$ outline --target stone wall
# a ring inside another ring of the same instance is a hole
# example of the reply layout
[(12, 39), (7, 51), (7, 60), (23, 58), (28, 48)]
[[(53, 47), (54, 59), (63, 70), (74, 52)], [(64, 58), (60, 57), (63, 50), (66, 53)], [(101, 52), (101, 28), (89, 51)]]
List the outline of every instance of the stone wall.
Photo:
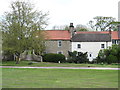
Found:
[(68, 51), (71, 51), (71, 45), (70, 41), (61, 41), (61, 47), (58, 46), (58, 44), (59, 40), (48, 40), (50, 41), (46, 41), (46, 51), (44, 52), (49, 53), (55, 53), (62, 52), (62, 54), (64, 54), (67, 58), (68, 54)]

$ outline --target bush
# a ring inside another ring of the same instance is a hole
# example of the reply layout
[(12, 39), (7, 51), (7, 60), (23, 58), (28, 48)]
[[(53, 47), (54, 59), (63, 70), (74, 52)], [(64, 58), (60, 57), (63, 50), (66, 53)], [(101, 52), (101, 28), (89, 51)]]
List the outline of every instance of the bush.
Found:
[(71, 52), (69, 50), (68, 54), (69, 52), (69, 57), (67, 61), (67, 62), (72, 63), (88, 63), (89, 61), (87, 58), (87, 51), (86, 53), (80, 52), (79, 51), (79, 55), (77, 51)]
[(95, 59), (97, 59), (97, 63), (105, 63), (109, 64), (116, 63), (120, 63), (120, 47), (117, 45), (112, 45), (114, 46), (110, 47), (107, 49), (100, 50), (97, 58)]
[(3, 54), (3, 62), (4, 60), (7, 61), (13, 61), (14, 60), (14, 56), (12, 52), (8, 51), (4, 51)]
[(109, 64), (118, 62), (117, 61), (117, 57), (113, 55), (109, 55), (108, 57), (107, 55), (107, 63)]
[(53, 62), (58, 63), (60, 61), (61, 62), (65, 62), (65, 56), (62, 54), (58, 54), (48, 53), (50, 54), (45, 54), (43, 57), (43, 61), (46, 62)]

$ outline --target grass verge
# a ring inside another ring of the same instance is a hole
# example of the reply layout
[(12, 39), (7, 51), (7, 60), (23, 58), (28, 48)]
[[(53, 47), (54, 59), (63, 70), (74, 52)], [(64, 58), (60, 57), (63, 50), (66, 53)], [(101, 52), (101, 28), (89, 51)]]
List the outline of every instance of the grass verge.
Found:
[(3, 78), (2, 82), (3, 88), (117, 88), (118, 86), (118, 71), (116, 70), (90, 70), (72, 69), (32, 69), (18, 68), (20, 69), (12, 68), (3, 68), (2, 72)]
[(29, 63), (32, 61), (20, 61), (20, 64), (16, 64), (15, 61), (4, 61), (3, 63), (2, 61), (2, 66), (31, 66), (36, 67), (34, 66), (39, 67), (89, 67), (87, 66), (96, 67), (105, 67), (118, 68), (118, 65), (114, 65), (102, 64), (104, 65), (100, 64), (81, 64), (67, 63), (53, 63), (43, 62), (39, 62), (33, 63), (29, 65)]

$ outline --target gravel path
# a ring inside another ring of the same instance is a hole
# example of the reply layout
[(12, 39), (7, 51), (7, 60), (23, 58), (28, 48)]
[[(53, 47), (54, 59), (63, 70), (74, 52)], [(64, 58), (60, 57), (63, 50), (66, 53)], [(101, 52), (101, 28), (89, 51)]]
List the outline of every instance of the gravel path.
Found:
[(113, 68), (99, 67), (26, 67), (20, 66), (22, 67), (16, 66), (0, 66), (0, 68), (36, 68), (49, 69), (92, 69), (105, 70), (120, 70), (120, 68)]

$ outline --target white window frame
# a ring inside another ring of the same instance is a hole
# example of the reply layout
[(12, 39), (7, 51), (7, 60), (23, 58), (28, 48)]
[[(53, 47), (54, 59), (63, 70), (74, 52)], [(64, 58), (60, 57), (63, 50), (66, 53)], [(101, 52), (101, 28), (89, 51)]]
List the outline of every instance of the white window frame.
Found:
[(77, 44), (77, 48), (80, 49), (81, 48), (81, 44)]
[(92, 57), (92, 54), (90, 52), (89, 57)]
[(105, 48), (105, 44), (101, 44), (101, 48), (104, 49)]
[(57, 50), (57, 54), (61, 54), (58, 52), (62, 52), (60, 53), (63, 54), (63, 51), (58, 51)]
[(58, 43), (58, 47), (62, 47), (62, 40), (59, 40)]

